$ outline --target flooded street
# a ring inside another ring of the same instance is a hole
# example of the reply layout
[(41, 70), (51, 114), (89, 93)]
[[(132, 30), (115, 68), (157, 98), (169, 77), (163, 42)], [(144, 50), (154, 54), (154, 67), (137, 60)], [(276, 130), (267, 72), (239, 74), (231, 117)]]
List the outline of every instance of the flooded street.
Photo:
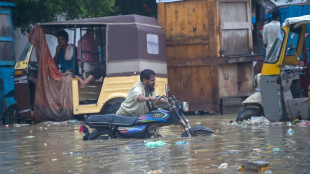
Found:
[[(44, 123), (20, 127), (1, 128), (0, 135), (1, 148), (0, 159), (0, 173), (239, 173), (240, 164), (251, 161), (265, 161), (270, 163), (270, 169), (264, 173), (310, 173), (310, 125), (282, 124), (277, 123), (265, 126), (258, 125), (239, 125), (229, 124), (229, 120), (235, 120), (236, 115), (205, 115), (203, 116), (188, 116), (191, 126), (203, 125), (215, 130), (214, 135), (203, 137), (181, 138), (181, 128), (177, 126), (167, 127), (160, 131), (164, 138), (154, 139), (120, 139), (85, 141), (82, 140), (84, 134), (79, 132), (80, 126), (79, 122), (58, 125)], [(150, 148), (144, 145), (149, 140), (156, 141), (161, 140), (167, 143), (160, 147)]]

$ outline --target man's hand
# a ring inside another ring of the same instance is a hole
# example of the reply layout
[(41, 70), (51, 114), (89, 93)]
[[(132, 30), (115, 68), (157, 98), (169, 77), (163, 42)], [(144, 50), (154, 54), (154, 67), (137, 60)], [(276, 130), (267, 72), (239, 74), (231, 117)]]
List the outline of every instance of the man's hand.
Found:
[(165, 104), (166, 102), (166, 100), (162, 98), (158, 100), (156, 100), (156, 105)]
[(148, 98), (150, 99), (148, 100), (153, 102), (157, 100), (156, 97), (157, 96), (151, 96)]
[(62, 46), (61, 46), (58, 44), (56, 48), (56, 53), (57, 55), (60, 51), (61, 49), (62, 51)]

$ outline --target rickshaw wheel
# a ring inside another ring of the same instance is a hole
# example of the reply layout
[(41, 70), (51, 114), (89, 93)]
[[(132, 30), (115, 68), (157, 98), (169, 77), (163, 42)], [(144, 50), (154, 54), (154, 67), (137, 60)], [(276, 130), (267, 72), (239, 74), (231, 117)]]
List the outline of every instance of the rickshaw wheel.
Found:
[(237, 116), (236, 122), (246, 120), (251, 119), (252, 116), (262, 116), (262, 115), (261, 111), (257, 108), (246, 108), (246, 109), (239, 113), (238, 118)]
[(19, 118), (17, 104), (13, 104), (9, 106), (5, 111), (3, 115), (3, 119), (2, 122), (5, 126), (6, 125), (17, 123), (21, 120)]

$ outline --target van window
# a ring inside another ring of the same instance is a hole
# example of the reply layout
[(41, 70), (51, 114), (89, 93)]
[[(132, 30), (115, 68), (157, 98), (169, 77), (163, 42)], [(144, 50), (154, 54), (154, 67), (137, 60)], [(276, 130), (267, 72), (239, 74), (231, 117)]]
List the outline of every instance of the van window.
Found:
[(271, 49), (270, 50), (269, 54), (266, 57), (265, 62), (268, 63), (273, 63), (277, 62), (278, 58), (279, 59), (281, 48), (282, 48), (283, 40), (285, 36), (285, 31), (283, 30), (280, 31), (282, 32), (279, 32), (277, 37)]
[(147, 37), (147, 53), (150, 54), (154, 54), (158, 55), (159, 53), (159, 44), (158, 35), (156, 34), (149, 34), (148, 32)]

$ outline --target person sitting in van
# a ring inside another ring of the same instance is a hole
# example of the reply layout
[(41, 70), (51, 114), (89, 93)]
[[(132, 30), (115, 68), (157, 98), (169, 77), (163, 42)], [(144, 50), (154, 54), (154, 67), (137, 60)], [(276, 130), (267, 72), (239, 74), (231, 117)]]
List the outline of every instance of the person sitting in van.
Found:
[(56, 53), (54, 57), (54, 60), (56, 65), (62, 73), (66, 73), (69, 72), (73, 73), (73, 57), (75, 54), (75, 46), (72, 44), (68, 44), (68, 39), (69, 41), (68, 33), (64, 30), (62, 30), (57, 33), (57, 40), (58, 44), (56, 48)]
[(98, 78), (103, 77), (103, 79), (106, 75), (106, 68), (104, 64), (102, 62), (101, 64), (95, 67), (95, 69), (91, 70), (89, 73), (88, 77), (84, 80), (80, 77), (79, 76), (75, 76), (79, 82), (80, 84), (80, 88), (84, 88), (94, 79), (100, 79)]
[(92, 32), (88, 29), (86, 32), (78, 42), (78, 49), (77, 56), (79, 67), (79, 72), (81, 75), (84, 71), (86, 73), (96, 68), (96, 67), (99, 63), (99, 58), (98, 49), (96, 41)]

